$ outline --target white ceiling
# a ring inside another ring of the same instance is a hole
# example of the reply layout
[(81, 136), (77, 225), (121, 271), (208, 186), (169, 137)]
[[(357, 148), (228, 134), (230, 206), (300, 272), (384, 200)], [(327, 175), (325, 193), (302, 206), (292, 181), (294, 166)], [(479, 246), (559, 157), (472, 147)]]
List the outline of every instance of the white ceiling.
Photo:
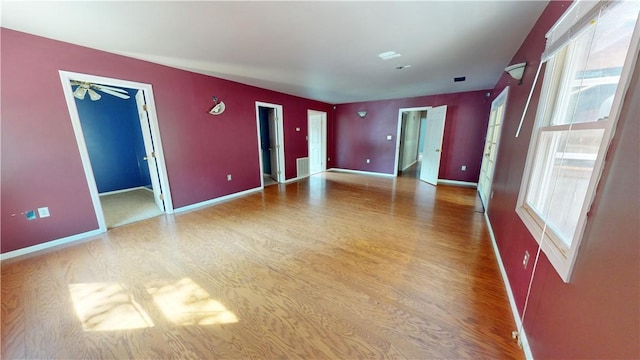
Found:
[[(171, 1), (165, 2), (121, 1), (2, 1), (1, 17), (3, 27), (90, 47), (334, 104), (361, 101), (398, 98), (487, 89), (493, 87), (546, 5), (547, 1), (425, 1), (411, 2), (383, 1), (373, 2), (355, 1), (253, 2)], [(389, 50), (400, 52), (401, 56), (384, 62), (376, 55)], [(466, 76), (466, 82), (453, 83), (455, 76)], [(412, 65), (411, 69), (395, 70), (400, 65)]]

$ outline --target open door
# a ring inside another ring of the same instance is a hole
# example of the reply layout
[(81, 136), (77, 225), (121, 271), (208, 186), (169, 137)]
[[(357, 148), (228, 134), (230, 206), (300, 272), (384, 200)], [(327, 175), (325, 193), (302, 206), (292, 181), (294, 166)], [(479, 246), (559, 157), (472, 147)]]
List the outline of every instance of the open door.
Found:
[(156, 204), (164, 213), (165, 209), (164, 200), (160, 183), (156, 157), (156, 151), (154, 145), (150, 127), (149, 119), (147, 111), (147, 106), (144, 97), (143, 91), (138, 90), (135, 97), (143, 138), (146, 155), (143, 160), (147, 161), (153, 191)]
[(398, 136), (399, 144), (399, 157), (397, 163), (397, 167), (396, 172), (400, 172), (403, 171), (404, 158), (405, 148), (406, 124), (407, 120), (407, 113), (402, 113), (401, 123), (400, 128), (400, 132)]
[(437, 185), (438, 180), (439, 168), (441, 158), (445, 119), (447, 106), (443, 106), (435, 107), (428, 110), (427, 115), (423, 157), (420, 174), (420, 180), (424, 181), (433, 185)]
[(484, 207), (487, 209), (490, 198), (492, 184), (500, 137), (502, 124), (504, 116), (507, 97), (509, 88), (507, 86), (503, 91), (492, 103), (486, 137), (482, 164), (478, 184), (478, 192)]
[(269, 126), (270, 140), (270, 146), (269, 146), (271, 166), (271, 177), (275, 180), (279, 182), (279, 175), (281, 171), (279, 167), (278, 156), (278, 139), (277, 122), (277, 118), (275, 109), (270, 109), (269, 114), (268, 122)]

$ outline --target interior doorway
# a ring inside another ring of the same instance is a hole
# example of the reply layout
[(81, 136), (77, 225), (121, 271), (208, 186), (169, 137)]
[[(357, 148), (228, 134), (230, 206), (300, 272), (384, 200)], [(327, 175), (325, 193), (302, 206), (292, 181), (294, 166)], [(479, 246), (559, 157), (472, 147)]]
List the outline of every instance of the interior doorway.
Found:
[[(172, 213), (173, 209), (152, 92), (150, 85), (122, 80), (83, 74), (60, 71), (60, 77), (70, 116), (100, 230), (105, 231), (110, 228), (164, 213)], [(121, 109), (118, 101), (127, 102)], [(114, 115), (109, 111), (121, 111)]]
[(263, 187), (272, 183), (285, 183), (284, 167), (285, 163), (284, 156), (284, 145), (282, 105), (273, 104), (261, 102), (256, 102), (256, 113), (258, 136), (258, 145), (260, 164), (261, 183)]
[(491, 197), (491, 191), (493, 178), (500, 139), (501, 130), (504, 117), (505, 110), (509, 87), (506, 87), (494, 100), (491, 106), (489, 122), (486, 135), (483, 157), (477, 189), (484, 207), (486, 210)]
[[(396, 152), (394, 170), (396, 177), (403, 166), (409, 166), (406, 170), (411, 170), (410, 173), (417, 173), (420, 180), (427, 182), (433, 185), (437, 185), (442, 147), (447, 106), (443, 105), (438, 107), (424, 106), (426, 107), (403, 108), (399, 109), (398, 120), (398, 127), (396, 139)], [(419, 113), (419, 121), (414, 121), (413, 132), (418, 134), (418, 139), (417, 143), (412, 141), (409, 147), (406, 140), (409, 129), (405, 124), (409, 124), (409, 118), (411, 113)], [(420, 148), (421, 143), (424, 149), (421, 154), (417, 149), (414, 156), (414, 148)], [(403, 160), (401, 154), (408, 154)], [(411, 163), (417, 163), (417, 166), (412, 166)], [(415, 171), (417, 167), (420, 171)]]
[(401, 115), (400, 134), (398, 137), (399, 145), (397, 167), (397, 172), (403, 176), (407, 176), (418, 177), (417, 168), (419, 168), (422, 151), (419, 144), (423, 144), (424, 132), (421, 125), (426, 119), (427, 110), (411, 110), (407, 111), (403, 111)]
[(326, 148), (327, 116), (326, 112), (312, 110), (308, 110), (308, 134), (307, 138), (308, 144), (309, 170), (309, 175), (311, 175), (326, 171)]

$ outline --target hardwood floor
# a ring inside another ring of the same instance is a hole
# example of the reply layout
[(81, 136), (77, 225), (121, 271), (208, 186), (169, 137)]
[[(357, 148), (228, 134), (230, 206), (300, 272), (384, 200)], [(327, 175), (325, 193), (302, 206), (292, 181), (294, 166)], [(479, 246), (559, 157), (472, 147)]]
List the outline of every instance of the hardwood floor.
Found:
[(94, 240), (1, 263), (1, 320), (2, 358), (108, 359), (113, 358), (263, 358), (347, 359), (366, 358), (398, 358), (421, 359), (444, 358), (524, 358), (523, 354), (509, 335), (515, 327), (475, 189), (446, 186), (433, 187), (409, 177), (389, 178), (327, 172), (292, 184), (271, 186), (260, 192), (201, 210), (175, 215), (165, 215), (113, 229)]

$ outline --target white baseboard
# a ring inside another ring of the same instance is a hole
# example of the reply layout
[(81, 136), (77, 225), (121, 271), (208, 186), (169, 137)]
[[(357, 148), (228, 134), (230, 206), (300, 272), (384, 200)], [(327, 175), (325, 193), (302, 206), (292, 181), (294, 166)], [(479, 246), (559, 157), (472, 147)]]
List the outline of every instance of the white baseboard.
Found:
[(438, 184), (452, 185), (457, 186), (467, 187), (476, 188), (478, 184), (474, 182), (469, 182), (452, 180), (442, 179), (438, 179)]
[[(516, 330), (522, 328), (522, 330), (519, 334), (519, 338), (521, 339), (522, 347), (526, 360), (532, 360), (534, 359), (528, 342), (525, 330), (522, 326), (521, 318), (517, 308), (513, 294), (499, 251), (495, 237), (487, 212), (485, 210), (484, 215), (489, 232), (493, 248), (498, 264), (500, 271), (506, 290), (512, 312), (516, 325)], [(505, 334), (505, 336), (509, 336), (511, 334)]]
[(259, 187), (231, 194), (217, 198), (197, 203), (174, 209), (175, 214), (193, 210), (214, 205), (218, 203), (230, 200), (236, 198), (251, 194), (252, 193), (261, 191), (264, 187)]
[(285, 180), (284, 184), (293, 183), (291, 182), (296, 182), (309, 177), (311, 175), (305, 175), (307, 176), (302, 176), (289, 179), (290, 180)]
[(110, 195), (127, 192), (141, 189), (150, 190), (143, 186), (141, 186), (139, 187), (130, 188), (124, 189), (111, 191), (107, 192), (99, 193), (99, 196), (103, 196)]
[(404, 171), (409, 168), (416, 164), (418, 161), (419, 160), (415, 160), (409, 164), (402, 169), (402, 171)]
[(0, 261), (5, 260), (16, 257), (47, 249), (58, 246), (87, 239), (94, 236), (104, 233), (105, 232), (98, 229), (79, 234), (74, 235), (59, 239), (50, 241), (43, 243), (20, 249), (0, 254)]
[(357, 170), (346, 169), (336, 168), (332, 168), (326, 171), (338, 172), (351, 173), (357, 174), (374, 176), (391, 177), (397, 177), (393, 174), (375, 172), (373, 172)]

